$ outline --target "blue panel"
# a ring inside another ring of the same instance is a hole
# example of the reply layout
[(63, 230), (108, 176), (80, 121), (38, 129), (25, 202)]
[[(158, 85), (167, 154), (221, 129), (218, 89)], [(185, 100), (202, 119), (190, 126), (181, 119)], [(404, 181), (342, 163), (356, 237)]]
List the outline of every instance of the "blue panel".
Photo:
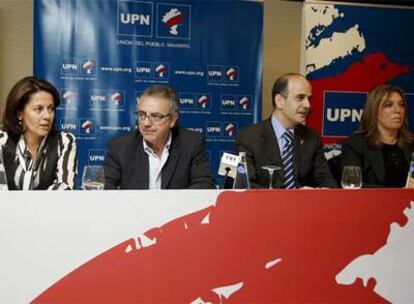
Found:
[[(99, 163), (110, 138), (136, 129), (136, 121), (134, 111), (139, 94), (149, 85), (162, 84), (176, 88), (180, 97), (180, 126), (205, 134), (212, 171), (217, 172), (222, 151), (234, 151), (234, 141), (237, 131), (261, 119), (262, 49), (263, 4), (249, 1), (174, 1), (96, 0), (92, 1), (78, 0), (34, 0), (34, 76), (50, 80), (60, 91), (63, 101), (57, 112), (57, 126), (76, 135), (79, 148), (79, 173), (87, 163)], [(232, 108), (223, 104), (222, 96), (231, 96), (235, 102)], [(209, 132), (210, 125), (217, 125), (219, 131)]]

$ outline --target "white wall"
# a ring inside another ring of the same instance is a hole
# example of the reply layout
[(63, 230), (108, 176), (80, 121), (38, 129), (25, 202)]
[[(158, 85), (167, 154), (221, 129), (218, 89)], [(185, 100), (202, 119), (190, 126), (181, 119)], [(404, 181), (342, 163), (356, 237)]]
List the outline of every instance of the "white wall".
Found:
[(8, 92), (15, 82), (25, 76), (33, 74), (33, 4), (32, 0), (0, 0), (0, 118), (0, 122), (2, 122), (4, 107)]

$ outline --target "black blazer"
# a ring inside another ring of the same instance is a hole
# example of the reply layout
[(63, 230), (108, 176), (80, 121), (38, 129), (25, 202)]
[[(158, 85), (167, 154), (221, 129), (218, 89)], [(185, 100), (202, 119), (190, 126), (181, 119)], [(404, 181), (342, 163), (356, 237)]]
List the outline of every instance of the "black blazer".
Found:
[[(387, 187), (385, 184), (385, 170), (383, 153), (381, 148), (376, 148), (369, 146), (366, 139), (363, 135), (358, 134), (350, 137), (349, 140), (345, 141), (342, 146), (342, 151), (340, 163), (341, 173), (345, 165), (353, 165), (361, 167), (363, 183), (363, 187)], [(414, 144), (412, 144), (403, 150), (407, 163), (410, 164), (411, 156), (414, 151)]]
[[(252, 187), (268, 187), (269, 183), (269, 174), (261, 166), (270, 165), (276, 165), (282, 168), (274, 173), (274, 188), (280, 188), (283, 180), (283, 169), (281, 155), (277, 141), (276, 135), (271, 124), (270, 118), (262, 122), (251, 126), (239, 133), (236, 140), (236, 148), (237, 152), (243, 151), (246, 152), (247, 162), (249, 175)], [(300, 124), (295, 127), (294, 141), (295, 173), (295, 179), (297, 187), (307, 186), (316, 187), (337, 187), (337, 183), (333, 178), (322, 150), (322, 143), (320, 137), (316, 132), (305, 126)]]
[[(214, 179), (212, 175), (206, 158), (203, 140), (201, 135), (185, 129), (174, 129), (172, 133), (172, 139), (168, 159), (162, 170), (161, 189), (182, 189), (186, 188), (201, 189), (215, 189)], [(143, 146), (143, 138), (139, 131), (135, 131), (114, 139), (110, 140), (104, 166), (105, 174), (105, 189), (149, 189), (149, 165), (148, 156), (145, 152)]]

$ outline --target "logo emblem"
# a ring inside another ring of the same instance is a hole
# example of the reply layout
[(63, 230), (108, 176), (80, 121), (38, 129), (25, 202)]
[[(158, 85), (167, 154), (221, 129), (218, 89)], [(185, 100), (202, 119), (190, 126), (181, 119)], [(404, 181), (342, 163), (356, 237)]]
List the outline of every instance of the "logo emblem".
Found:
[(129, 35), (147, 37), (152, 37), (153, 33), (153, 24), (152, 20), (153, 12), (153, 4), (148, 2), (123, 0), (118, 2), (118, 35)]
[(226, 134), (229, 136), (233, 136), (235, 129), (235, 125), (231, 123), (229, 123), (225, 128)]
[(198, 102), (201, 106), (201, 107), (205, 109), (205, 107), (206, 109), (209, 103), (209, 99), (206, 95), (202, 95), (198, 100)]
[(70, 90), (66, 90), (68, 91), (64, 92), (63, 96), (62, 96), (65, 102), (65, 103), (69, 104), (74, 102), (73, 101), (75, 100), (75, 95), (76, 95), (74, 91)]
[(190, 39), (191, 9), (190, 5), (175, 4), (159, 3), (157, 5), (157, 38), (184, 39)]
[(165, 76), (167, 72), (167, 67), (162, 64), (158, 65), (155, 69), (156, 74), (157, 72), (158, 77), (162, 77), (161, 78), (165, 77)]
[(92, 89), (94, 90), (90, 90), (90, 99), (89, 103), (90, 107), (95, 108), (99, 107), (103, 107), (107, 106), (107, 94), (106, 90)]
[(323, 121), (323, 136), (344, 137), (348, 137), (358, 128), (362, 114), (365, 101), (367, 97), (367, 93), (363, 92), (347, 92), (325, 91), (324, 95), (323, 114), (324, 112)]
[(183, 21), (183, 17), (181, 12), (177, 9), (173, 8), (162, 17), (162, 21), (169, 30), (169, 33), (173, 35), (177, 35), (178, 34), (177, 27), (181, 25)]
[(94, 123), (92, 121), (87, 119), (82, 122), (81, 123), (82, 133), (85, 134), (90, 135), (94, 134), (94, 128), (95, 130)]
[(117, 91), (113, 93), (110, 98), (114, 105), (117, 106), (121, 105), (123, 102), (123, 97), (121, 93)]
[(233, 81), (235, 81), (237, 78), (237, 73), (236, 69), (232, 68), (229, 68), (226, 72), (226, 76), (228, 80)]
[(154, 75), (154, 79), (167, 79), (169, 78), (170, 64), (167, 62), (154, 62), (153, 65)]
[(82, 61), (81, 66), (81, 74), (85, 76), (96, 76), (96, 61), (90, 59), (86, 59)]
[(200, 92), (201, 93), (196, 93), (196, 99), (195, 97), (196, 103), (196, 108), (199, 110), (211, 110), (212, 100), (212, 96), (210, 93)]
[(72, 75), (74, 76), (79, 74), (78, 63), (79, 62), (75, 59), (65, 58), (63, 60), (62, 58), (61, 69), (61, 74), (64, 75)]
[(88, 154), (88, 163), (91, 164), (97, 164), (101, 165), (104, 162), (105, 158), (105, 152), (107, 152), (103, 149), (89, 149)]
[(194, 93), (180, 93), (179, 95), (180, 105), (180, 109), (185, 110), (189, 110), (194, 109), (195, 105)]
[(245, 96), (243, 97), (239, 100), (239, 104), (242, 108), (243, 110), (247, 110), (249, 107), (250, 102), (248, 97)]
[(210, 65), (208, 66), (207, 67), (207, 77), (208, 81), (215, 81), (219, 82), (223, 80), (223, 73), (222, 66)]
[(73, 133), (75, 135), (77, 135), (78, 131), (78, 120), (76, 119), (60, 119), (59, 124), (60, 124), (60, 128), (61, 130)]
[(95, 65), (93, 64), (95, 63), (89, 60), (85, 62), (82, 66), (83, 70), (84, 69), (87, 74), (91, 74), (93, 70)]
[(206, 136), (209, 137), (221, 137), (221, 123), (219, 122), (209, 121), (207, 122), (206, 123)]
[(150, 62), (137, 61), (135, 65), (135, 77), (138, 78), (151, 78), (152, 76), (152, 63)]

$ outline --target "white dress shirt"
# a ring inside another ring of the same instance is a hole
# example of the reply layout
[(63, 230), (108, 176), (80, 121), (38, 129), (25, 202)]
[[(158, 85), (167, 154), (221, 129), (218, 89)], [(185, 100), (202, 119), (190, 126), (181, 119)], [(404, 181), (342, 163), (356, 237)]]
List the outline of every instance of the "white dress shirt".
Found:
[(168, 140), (164, 148), (160, 158), (149, 146), (144, 139), (143, 142), (144, 150), (148, 156), (149, 164), (149, 189), (161, 189), (161, 175), (162, 169), (168, 159), (169, 154), (169, 150), (172, 138), (171, 131)]

